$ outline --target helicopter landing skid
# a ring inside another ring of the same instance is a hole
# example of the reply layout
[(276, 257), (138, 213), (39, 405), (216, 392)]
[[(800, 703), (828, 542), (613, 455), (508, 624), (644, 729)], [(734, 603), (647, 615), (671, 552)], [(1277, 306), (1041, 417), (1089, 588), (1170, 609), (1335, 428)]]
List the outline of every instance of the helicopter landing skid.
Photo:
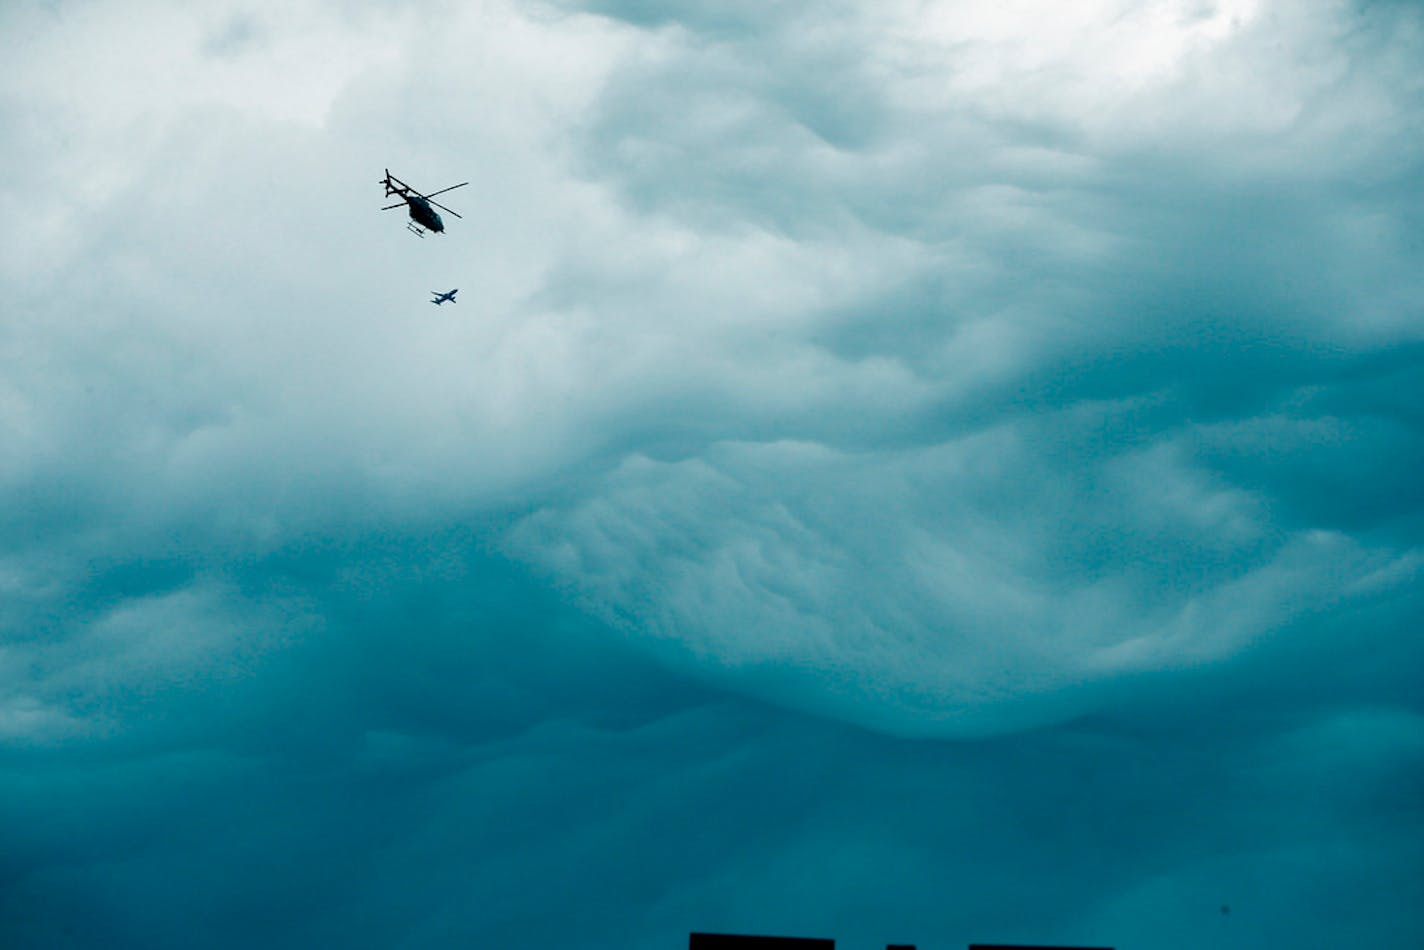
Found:
[(423, 238), (425, 235), (425, 229), (421, 227), (412, 221), (413, 222), (407, 222), (407, 229), (419, 237)]

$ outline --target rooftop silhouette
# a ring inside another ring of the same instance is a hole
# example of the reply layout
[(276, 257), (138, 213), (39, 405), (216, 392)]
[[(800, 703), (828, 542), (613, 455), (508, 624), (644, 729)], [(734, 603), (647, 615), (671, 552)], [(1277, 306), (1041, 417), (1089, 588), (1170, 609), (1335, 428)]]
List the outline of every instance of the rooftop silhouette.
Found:
[[(836, 942), (832, 939), (705, 933), (691, 933), (689, 941), (689, 950), (834, 950)], [(1006, 944), (977, 944), (969, 944), (969, 950), (1112, 950), (1114, 948), (1049, 945)], [(888, 944), (885, 950), (917, 950), (914, 944)]]
[(692, 933), (690, 937), (689, 950), (834, 950), (835, 940), (829, 939), (697, 933)]

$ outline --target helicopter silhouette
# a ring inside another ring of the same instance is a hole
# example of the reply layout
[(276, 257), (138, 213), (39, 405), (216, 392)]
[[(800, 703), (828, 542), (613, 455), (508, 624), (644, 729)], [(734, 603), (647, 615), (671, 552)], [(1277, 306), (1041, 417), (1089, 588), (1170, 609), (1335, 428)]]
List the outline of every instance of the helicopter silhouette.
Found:
[(423, 194), (391, 175), (387, 167), (382, 183), (385, 187), (386, 196), (398, 195), (403, 201), (382, 208), (382, 211), (407, 206), (411, 220), (407, 224), (407, 229), (422, 239), (426, 230), (440, 233), (444, 231), (444, 224), (440, 215), (433, 209), (438, 207), (458, 218), (462, 216), (445, 206), (431, 200), (433, 196), (467, 185), (469, 181), (438, 190), (429, 194)]

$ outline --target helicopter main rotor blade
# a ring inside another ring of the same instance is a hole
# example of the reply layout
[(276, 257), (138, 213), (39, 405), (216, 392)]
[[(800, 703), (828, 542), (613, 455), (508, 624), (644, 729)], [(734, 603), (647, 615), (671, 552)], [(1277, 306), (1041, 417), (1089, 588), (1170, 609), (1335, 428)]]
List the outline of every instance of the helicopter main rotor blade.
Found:
[(435, 195), (441, 194), (469, 184), (469, 181), (448, 187), (422, 196), (428, 199)]
[(406, 206), (405, 202), (399, 203), (384, 207), (379, 210), (383, 210), (390, 210)]
[(462, 218), (463, 216), (449, 208), (437, 202), (431, 201), (429, 203), (437, 207), (458, 218)]

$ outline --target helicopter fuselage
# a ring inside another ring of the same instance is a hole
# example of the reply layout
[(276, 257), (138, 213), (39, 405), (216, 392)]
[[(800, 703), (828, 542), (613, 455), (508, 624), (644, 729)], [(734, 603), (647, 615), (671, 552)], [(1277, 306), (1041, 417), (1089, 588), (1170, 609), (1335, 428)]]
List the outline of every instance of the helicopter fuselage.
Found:
[(416, 223), (433, 232), (443, 232), (444, 228), (443, 222), (440, 216), (424, 197), (407, 195), (403, 196), (409, 207), (409, 216)]

